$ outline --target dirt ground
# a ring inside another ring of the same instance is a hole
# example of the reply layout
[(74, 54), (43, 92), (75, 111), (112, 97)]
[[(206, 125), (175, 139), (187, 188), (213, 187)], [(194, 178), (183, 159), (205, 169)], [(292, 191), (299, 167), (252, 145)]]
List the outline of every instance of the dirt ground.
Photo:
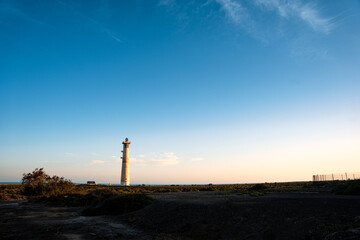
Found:
[(360, 196), (340, 196), (327, 193), (275, 193), (256, 197), (226, 192), (185, 192), (183, 193), (169, 193), (149, 194), (155, 201), (151, 205), (138, 211), (118, 216), (85, 217), (80, 215), (82, 208), (54, 207), (23, 202), (0, 203), (0, 239), (160, 239), (259, 239), (263, 240), (280, 239), (315, 239), (338, 240), (360, 240)]
[(151, 239), (151, 238), (127, 225), (125, 225), (112, 217), (103, 216), (99, 217), (85, 217), (80, 215), (82, 208), (66, 207), (53, 207), (37, 204), (29, 204), (25, 202), (11, 202), (9, 203), (0, 203), (0, 239), (17, 239), (21, 240), (30, 239), (46, 239), (57, 240), (68, 239), (72, 240), (89, 239)]

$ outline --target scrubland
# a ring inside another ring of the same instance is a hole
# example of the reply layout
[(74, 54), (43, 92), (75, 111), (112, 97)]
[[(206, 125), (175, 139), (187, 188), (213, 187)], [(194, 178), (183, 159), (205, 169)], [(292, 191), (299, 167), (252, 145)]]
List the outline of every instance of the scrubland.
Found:
[(23, 184), (15, 185), (0, 185), (0, 233), (3, 239), (157, 239), (261, 239), (265, 240), (282, 239), (323, 239), (327, 240), (360, 239), (360, 187), (360, 181), (310, 182), (301, 182), (246, 184), (169, 185), (146, 185), (124, 186), (90, 185), (73, 184), (68, 180), (55, 176), (49, 176), (41, 169), (36, 169), (32, 173), (24, 174)]
[(277, 192), (331, 192), (336, 194), (351, 195), (360, 195), (360, 180), (354, 180), (350, 181), (320, 182), (287, 182), (273, 183), (251, 184), (218, 184), (196, 185), (132, 185), (134, 186), (105, 185), (66, 184), (66, 186), (56, 190), (52, 190), (57, 186), (49, 187), (51, 193), (45, 192), (37, 191), (38, 195), (33, 193), (29, 194), (31, 191), (21, 184), (0, 184), (0, 201), (5, 201), (31, 199), (38, 199), (36, 198), (53, 200), (56, 198), (65, 200), (67, 198), (71, 199), (76, 198), (80, 198), (94, 192), (102, 192), (106, 195), (122, 194), (145, 193), (143, 194), (156, 193), (183, 192), (202, 192), (206, 191), (217, 192), (233, 192), (239, 194), (248, 194), (252, 196), (260, 196), (268, 193)]

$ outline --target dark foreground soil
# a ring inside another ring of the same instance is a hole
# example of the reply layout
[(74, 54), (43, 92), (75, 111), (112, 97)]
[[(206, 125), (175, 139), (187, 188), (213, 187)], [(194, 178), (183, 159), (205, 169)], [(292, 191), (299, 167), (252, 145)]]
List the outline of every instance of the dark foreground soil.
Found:
[(138, 211), (119, 216), (85, 217), (80, 215), (82, 208), (58, 207), (52, 207), (21, 202), (0, 203), (0, 239), (160, 239), (257, 239), (261, 240), (282, 239), (315, 239), (338, 240), (360, 240), (360, 196), (339, 196), (326, 193), (275, 193), (257, 197), (225, 192), (194, 192), (192, 193), (168, 193), (150, 194), (155, 200), (151, 205)]

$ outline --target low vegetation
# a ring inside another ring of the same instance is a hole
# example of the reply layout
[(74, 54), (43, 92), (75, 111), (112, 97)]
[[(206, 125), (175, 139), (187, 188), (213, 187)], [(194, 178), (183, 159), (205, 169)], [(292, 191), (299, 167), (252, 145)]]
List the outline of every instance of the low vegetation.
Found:
[(14, 185), (0, 185), (0, 201), (5, 201), (29, 199), (32, 201), (42, 202), (58, 206), (78, 206), (87, 207), (83, 215), (119, 214), (138, 209), (146, 206), (151, 203), (151, 199), (145, 194), (152, 193), (187, 192), (216, 191), (220, 194), (228, 194), (232, 193), (245, 194), (258, 197), (273, 192), (306, 191), (306, 192), (313, 191), (317, 192), (321, 191), (332, 192), (336, 194), (355, 195), (360, 195), (360, 180), (348, 181), (322, 182), (297, 182), (250, 184), (222, 184), (192, 185), (144, 185), (124, 186), (114, 185), (110, 186), (104, 185), (96, 185), (74, 184), (69, 180), (56, 176), (50, 176), (41, 168), (37, 168), (32, 173), (23, 174), (22, 184)]
[(332, 192), (336, 194), (347, 195), (360, 195), (360, 180), (355, 180), (351, 181), (348, 181), (339, 183), (339, 184), (332, 189)]
[(110, 186), (104, 185), (95, 185), (73, 184), (68, 180), (55, 176), (51, 177), (41, 169), (36, 169), (31, 173), (23, 174), (23, 184), (13, 185), (0, 185), (0, 201), (19, 200), (29, 198), (33, 201), (39, 201), (60, 206), (97, 206), (104, 201), (104, 200), (120, 194), (155, 193), (184, 192), (191, 192), (214, 191), (219, 192), (219, 194), (234, 192), (241, 194), (249, 194), (253, 196), (261, 196), (267, 193), (272, 192), (305, 191), (318, 191), (325, 183), (318, 186), (317, 182), (315, 187), (312, 182), (269, 183), (257, 184), (222, 184), (192, 185), (144, 185), (124, 186), (114, 185)]
[(6, 201), (17, 200), (21, 200), (27, 198), (23, 195), (22, 194), (22, 186), (19, 184), (12, 184), (10, 185), (0, 185), (0, 201)]
[(268, 187), (264, 184), (256, 184), (248, 189), (251, 191), (261, 191), (268, 190)]

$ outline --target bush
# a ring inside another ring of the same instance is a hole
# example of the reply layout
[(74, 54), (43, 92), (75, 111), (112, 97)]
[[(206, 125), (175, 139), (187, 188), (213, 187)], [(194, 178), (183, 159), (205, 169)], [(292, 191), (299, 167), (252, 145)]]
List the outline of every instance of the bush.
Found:
[(153, 200), (148, 196), (144, 194), (124, 194), (116, 196), (107, 199), (98, 206), (96, 207), (90, 207), (84, 210), (82, 213), (85, 216), (93, 216), (111, 214), (121, 214), (131, 212), (143, 208), (152, 203)]
[(0, 201), (5, 201), (10, 199), (10, 197), (4, 192), (0, 192)]
[(332, 192), (336, 194), (351, 195), (360, 195), (360, 180), (351, 180), (353, 181), (348, 181), (344, 183), (342, 183), (336, 186), (332, 189)]
[(254, 191), (266, 190), (269, 188), (264, 184), (257, 184), (249, 188), (249, 190)]
[(85, 197), (84, 197), (86, 201), (85, 204), (88, 206), (93, 206), (93, 207), (97, 206), (105, 200), (112, 197), (119, 195), (120, 194), (116, 191), (111, 189), (97, 189), (85, 195)]
[(23, 174), (22, 183), (23, 187), (23, 194), (29, 196), (47, 197), (70, 193), (73, 188), (74, 188), (74, 184), (69, 180), (63, 178), (65, 177), (59, 177), (55, 175), (51, 177), (43, 171), (43, 168), (37, 168), (31, 173)]

